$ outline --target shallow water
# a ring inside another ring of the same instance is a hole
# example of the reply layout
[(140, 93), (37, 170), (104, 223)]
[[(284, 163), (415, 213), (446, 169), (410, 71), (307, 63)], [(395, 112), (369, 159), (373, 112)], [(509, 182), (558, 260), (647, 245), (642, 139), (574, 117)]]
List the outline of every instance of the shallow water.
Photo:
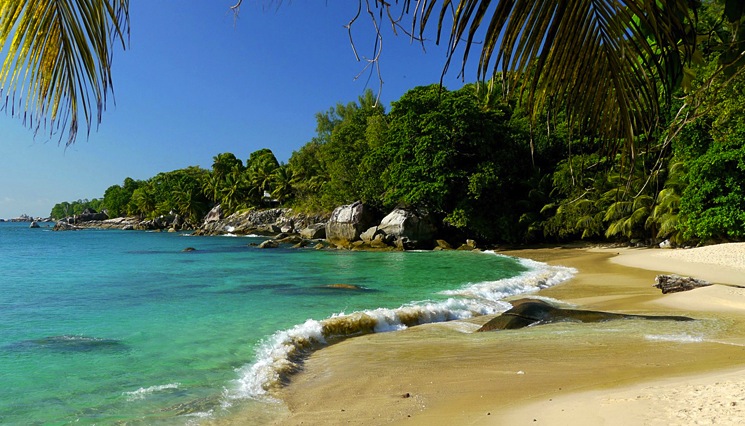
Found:
[(221, 416), (235, 406), (255, 406), (257, 412), (267, 413), (273, 390), (282, 385), (308, 351), (353, 335), (401, 329), (411, 325), (500, 312), (509, 306), (499, 300), (509, 295), (533, 292), (569, 278), (572, 270), (488, 253), (452, 252), (398, 252), (376, 253), (280, 249), (260, 250), (251, 245), (261, 238), (193, 237), (183, 234), (106, 230), (52, 232), (49, 228), (29, 229), (28, 224), (0, 223), (0, 378), (0, 424), (99, 423), (183, 424)]

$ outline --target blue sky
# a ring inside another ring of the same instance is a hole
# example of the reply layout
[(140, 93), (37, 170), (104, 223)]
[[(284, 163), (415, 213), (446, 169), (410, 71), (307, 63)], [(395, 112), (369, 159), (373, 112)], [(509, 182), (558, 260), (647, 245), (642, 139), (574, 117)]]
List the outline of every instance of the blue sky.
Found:
[[(35, 135), (16, 118), (0, 112), (0, 140), (3, 150), (0, 160), (0, 218), (11, 218), (24, 213), (34, 216), (47, 216), (55, 202), (101, 197), (108, 186), (122, 183), (125, 178), (146, 179), (158, 173), (194, 165), (210, 169), (214, 155), (229, 151), (245, 161), (252, 151), (269, 147), (282, 163), (315, 135), (315, 113), (327, 110), (336, 103), (356, 100), (368, 87), (379, 92), (377, 77), (366, 74), (355, 80), (365, 64), (355, 60), (344, 25), (356, 14), (356, 0), (307, 0), (285, 1), (277, 8), (268, 0), (245, 0), (237, 22), (229, 10), (232, 0), (161, 0), (130, 2), (131, 34), (128, 50), (115, 52), (113, 67), (115, 103), (110, 101), (100, 126), (86, 138), (84, 132), (73, 146), (66, 148), (45, 133)], [(386, 28), (380, 67), (384, 82), (380, 98), (385, 107), (415, 86), (439, 82), (445, 59), (445, 50), (428, 40), (425, 53), (420, 45), (404, 35), (395, 36)], [(368, 17), (363, 14), (354, 28), (355, 42), (361, 54), (372, 57), (373, 31)], [(457, 90), (462, 84), (454, 68), (446, 76), (445, 87)], [(475, 79), (475, 56), (465, 80)], [(460, 56), (452, 66), (460, 68)]]

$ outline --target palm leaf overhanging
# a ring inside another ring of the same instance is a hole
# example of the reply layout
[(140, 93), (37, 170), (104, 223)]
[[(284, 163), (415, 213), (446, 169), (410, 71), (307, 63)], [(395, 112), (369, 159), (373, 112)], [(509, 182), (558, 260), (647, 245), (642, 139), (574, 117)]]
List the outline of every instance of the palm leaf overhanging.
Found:
[[(401, 0), (399, 5), (405, 13), (413, 13), (414, 27), (422, 41), (429, 22), (437, 22), (437, 43), (448, 36), (449, 64), (458, 49), (463, 48), (463, 68), (474, 47), (480, 46), (477, 74), (480, 80), (502, 75), (508, 88), (520, 87), (529, 108), (534, 114), (562, 107), (571, 121), (607, 140), (626, 140), (633, 156), (633, 137), (653, 128), (682, 75), (684, 65), (692, 56), (695, 44), (694, 15), (688, 0), (532, 0)], [(376, 4), (385, 8), (393, 7), (389, 1), (376, 0)]]
[(49, 130), (50, 135), (67, 127), (67, 145), (73, 143), (77, 135), (81, 114), (89, 132), (95, 120), (99, 124), (112, 86), (111, 68), (112, 46), (118, 41), (125, 47), (129, 29), (128, 0), (0, 0), (0, 51), (5, 52), (5, 59), (0, 70), (0, 96), (4, 96), (3, 107), (14, 115), (22, 116), (23, 122), (37, 131), (41, 128)]

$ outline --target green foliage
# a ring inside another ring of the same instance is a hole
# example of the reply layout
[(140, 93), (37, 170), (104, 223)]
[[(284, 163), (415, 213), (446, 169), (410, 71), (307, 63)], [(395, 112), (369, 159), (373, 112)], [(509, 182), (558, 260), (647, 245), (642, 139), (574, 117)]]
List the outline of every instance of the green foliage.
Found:
[[(745, 146), (740, 142), (733, 146), (723, 141), (712, 141), (712, 144), (705, 154), (689, 161), (688, 185), (682, 195), (680, 210), (686, 238), (694, 238), (707, 241), (737, 240), (745, 237), (745, 179)], [(738, 132), (740, 138), (745, 137), (745, 132)]]
[(105, 191), (102, 204), (103, 208), (107, 210), (110, 217), (115, 217), (124, 216), (132, 213), (130, 203), (133, 194), (144, 182), (135, 180), (129, 177), (124, 180), (123, 186), (116, 185), (112, 185)]
[(742, 107), (745, 103), (745, 76), (741, 73), (733, 76), (723, 75), (702, 76), (701, 84), (708, 90), (702, 93), (701, 110), (706, 112), (686, 126), (675, 146), (676, 155), (685, 165), (687, 171), (684, 180), (687, 185), (680, 193), (680, 210), (679, 227), (683, 232), (685, 238), (706, 241), (738, 240), (745, 238), (745, 158), (745, 112)]
[(325, 164), (322, 158), (323, 143), (319, 138), (315, 138), (293, 153), (288, 163), (288, 167), (292, 172), (292, 178), (291, 182), (293, 189), (294, 197), (296, 204), (302, 208), (309, 210), (323, 210), (319, 202), (321, 192), (324, 186), (329, 179)]
[(147, 198), (147, 202), (154, 206), (147, 216), (152, 217), (163, 215), (178, 214), (195, 226), (208, 210), (207, 196), (202, 189), (204, 181), (209, 172), (196, 166), (192, 166), (183, 169), (179, 169), (169, 172), (161, 172), (149, 180), (146, 191), (142, 195)]
[[(654, 42), (653, 27), (644, 27), (643, 16), (632, 16), (652, 47), (644, 52), (648, 60), (664, 58), (665, 66), (685, 65), (684, 75), (668, 70), (665, 94), (680, 80), (687, 90), (674, 99), (675, 110), (641, 136), (635, 129), (614, 140), (606, 137), (614, 130), (651, 123), (646, 119), (622, 123), (607, 114), (616, 98), (602, 96), (603, 91), (566, 93), (577, 105), (562, 104), (559, 98), (541, 97), (544, 108), (533, 108), (522, 87), (509, 87), (507, 92), (494, 80), (451, 91), (437, 85), (413, 88), (395, 102), (387, 115), (370, 90), (353, 102), (340, 103), (316, 115), (316, 135), (281, 165), (270, 149), (255, 150), (244, 163), (232, 153), (216, 154), (210, 171), (193, 167), (162, 173), (144, 182), (126, 179), (123, 184), (110, 186), (99, 203), (113, 215), (136, 214), (146, 218), (175, 212), (196, 225), (211, 206), (219, 203), (225, 213), (279, 203), (302, 211), (319, 212), (359, 200), (382, 212), (400, 205), (429, 210), (446, 236), (475, 238), (493, 242), (533, 242), (546, 240), (589, 239), (656, 242), (667, 237), (677, 244), (703, 240), (745, 239), (745, 123), (745, 77), (731, 55), (744, 24), (728, 21), (730, 15), (743, 17), (733, 0), (703, 2), (698, 19), (698, 52), (682, 52), (691, 62), (684, 65), (671, 49), (665, 53)], [(601, 103), (595, 124), (577, 118), (577, 111), (588, 106), (588, 101)], [(53, 209), (54, 216), (82, 208), (80, 203), (61, 203)], [(620, 98), (639, 95), (633, 85), (621, 88)], [(531, 81), (526, 90), (542, 88), (541, 78)], [(550, 78), (580, 78), (571, 71)], [(653, 81), (664, 71), (653, 65)], [(678, 40), (682, 49), (695, 40)], [(612, 71), (606, 62), (598, 75)], [(667, 8), (664, 2), (657, 2), (651, 9)], [(644, 108), (627, 113), (627, 118), (640, 114)], [(624, 62), (625, 66), (638, 67), (639, 63)], [(508, 72), (507, 81), (519, 75)], [(658, 102), (648, 97), (641, 103)]]
[(317, 126), (317, 135), (307, 144), (293, 154), (288, 163), (291, 173), (296, 205), (303, 210), (330, 210), (339, 205), (361, 200), (371, 205), (380, 204), (379, 162), (375, 160), (373, 151), (387, 142), (387, 118), (383, 109), (377, 103), (372, 91), (368, 90), (357, 101), (344, 104), (340, 103), (325, 112), (316, 114)]
[(76, 215), (80, 215), (87, 209), (91, 209), (97, 212), (101, 210), (102, 199), (94, 199), (90, 200), (86, 199), (81, 199), (73, 202), (63, 202), (55, 204), (52, 209), (50, 215), (51, 218), (57, 220)]
[(392, 105), (387, 132), (388, 142), (377, 151), (378, 156), (388, 161), (382, 176), (384, 206), (388, 208), (401, 204), (423, 207), (444, 218), (443, 222), (467, 235), (483, 238), (513, 241), (521, 239), (521, 230), (513, 225), (521, 214), (519, 202), (533, 173), (527, 141), (509, 137), (510, 108), (501, 102), (486, 108), (475, 86), (467, 86), (457, 91), (449, 91), (437, 85), (414, 88)]

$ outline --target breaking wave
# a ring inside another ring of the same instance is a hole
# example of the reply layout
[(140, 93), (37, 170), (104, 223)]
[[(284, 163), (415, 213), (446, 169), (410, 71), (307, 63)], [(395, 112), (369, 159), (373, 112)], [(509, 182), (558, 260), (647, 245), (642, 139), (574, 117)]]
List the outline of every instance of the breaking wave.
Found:
[[(309, 354), (323, 346), (351, 337), (372, 333), (394, 331), (421, 324), (464, 319), (482, 315), (491, 315), (507, 311), (512, 306), (504, 298), (517, 295), (531, 293), (556, 285), (571, 278), (577, 272), (573, 268), (554, 266), (528, 259), (514, 258), (528, 270), (515, 277), (466, 285), (459, 289), (440, 292), (448, 298), (444, 300), (413, 302), (394, 309), (382, 308), (348, 313), (339, 313), (322, 320), (310, 319), (289, 329), (276, 332), (260, 344), (255, 357), (256, 361), (239, 369), (236, 385), (227, 396), (232, 399), (253, 398), (269, 395), (273, 390), (285, 385), (293, 374), (300, 370), (303, 361)], [(484, 252), (490, 255), (503, 256), (492, 252)]]

